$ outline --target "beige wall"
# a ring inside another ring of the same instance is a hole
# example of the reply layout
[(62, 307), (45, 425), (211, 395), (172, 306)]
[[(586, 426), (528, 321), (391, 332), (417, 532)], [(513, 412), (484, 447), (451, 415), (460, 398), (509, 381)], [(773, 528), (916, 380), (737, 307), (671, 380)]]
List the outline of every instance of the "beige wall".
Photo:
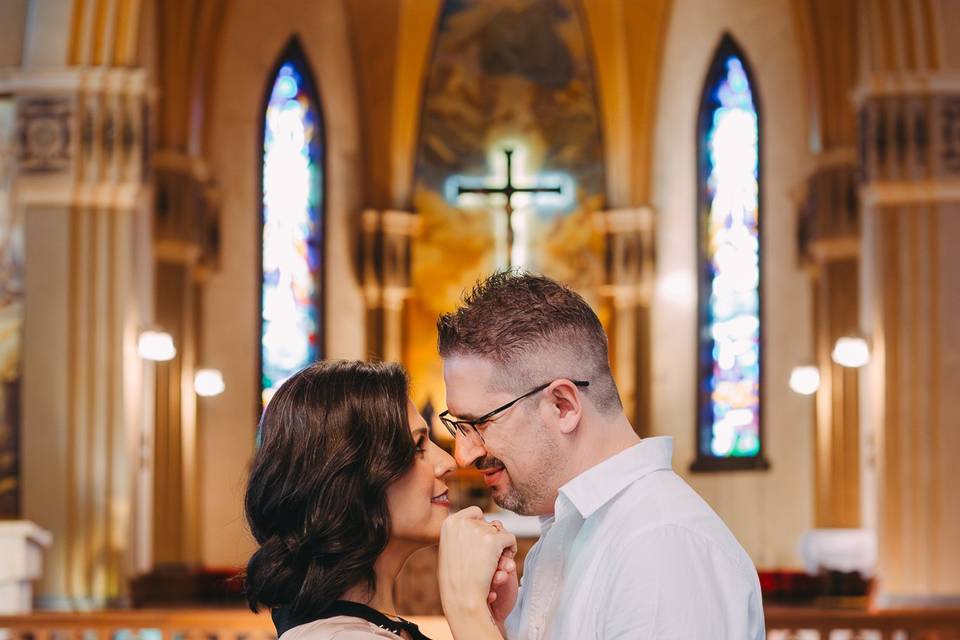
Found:
[(26, 29), (26, 22), (28, 5), (26, 0), (6, 0), (0, 3), (0, 67), (18, 67), (21, 63), (24, 36)]
[(942, 58), (942, 67), (946, 69), (960, 69), (960, 40), (955, 35), (960, 27), (960, 3), (953, 0), (938, 0), (934, 5), (933, 16), (938, 26), (939, 36), (937, 40), (942, 48), (939, 54)]
[(25, 68), (33, 69), (64, 67), (67, 63), (67, 53), (70, 40), (65, 35), (71, 33), (70, 22), (74, 8), (74, 0), (32, 0), (29, 4), (25, 31), (22, 64)]
[[(760, 3), (749, 0), (677, 0), (673, 9), (661, 74), (654, 160), (654, 204), (658, 212), (657, 277), (653, 306), (653, 432), (675, 438), (674, 466), (719, 513), (760, 567), (798, 565), (797, 540), (813, 523), (812, 462), (813, 400), (792, 393), (786, 385), (791, 367), (812, 355), (809, 283), (796, 267), (794, 209), (791, 193), (802, 183), (810, 162), (806, 136), (808, 118), (802, 84), (800, 53), (789, 0), (774, 0)], [(688, 468), (695, 456), (696, 308), (696, 123), (702, 84), (714, 51), (724, 30), (731, 31), (752, 64), (762, 103), (762, 180), (764, 356), (764, 426), (770, 471), (690, 475)]]
[(258, 389), (258, 215), (258, 164), (261, 106), (270, 72), (289, 37), (297, 32), (312, 66), (323, 106), (327, 136), (327, 232), (326, 350), (328, 357), (363, 358), (364, 307), (349, 249), (353, 243), (352, 220), (360, 208), (360, 142), (354, 81), (346, 21), (341, 3), (300, 0), (266, 3), (256, 0), (238, 0), (229, 4), (219, 55), (211, 119), (211, 164), (223, 192), (221, 231), (221, 265), (205, 289), (201, 366), (219, 367), (224, 373), (227, 391), (218, 397), (199, 399), (201, 464), (202, 562), (205, 566), (236, 566), (244, 564), (252, 548), (242, 516), (241, 503), (246, 470), (253, 451)]

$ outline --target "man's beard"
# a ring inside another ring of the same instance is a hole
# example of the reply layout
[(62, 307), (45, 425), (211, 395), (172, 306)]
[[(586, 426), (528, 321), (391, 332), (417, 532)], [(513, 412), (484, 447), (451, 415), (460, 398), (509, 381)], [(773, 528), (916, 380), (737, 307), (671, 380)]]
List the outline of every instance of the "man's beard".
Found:
[(538, 480), (528, 483), (517, 483), (501, 461), (491, 457), (485, 457), (474, 464), (479, 469), (501, 468), (509, 479), (509, 484), (498, 492), (492, 492), (493, 501), (501, 508), (522, 515), (542, 515), (535, 512), (535, 505), (545, 501), (548, 490), (544, 482), (546, 469), (540, 469), (530, 475)]
[(527, 496), (515, 487), (511, 481), (511, 485), (501, 492), (492, 494), (493, 500), (500, 508), (522, 515), (535, 515), (530, 512)]

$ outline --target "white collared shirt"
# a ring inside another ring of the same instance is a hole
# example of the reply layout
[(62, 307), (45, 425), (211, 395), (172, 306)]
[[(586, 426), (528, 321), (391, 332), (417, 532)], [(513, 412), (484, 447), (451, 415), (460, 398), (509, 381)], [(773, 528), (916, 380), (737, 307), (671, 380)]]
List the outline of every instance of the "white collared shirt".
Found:
[[(751, 559), (716, 513), (671, 469), (672, 437), (648, 438), (579, 475), (560, 489), (553, 517), (541, 518), (541, 538), (526, 557), (518, 602), (505, 624), (509, 640), (625, 639), (638, 640), (761, 640), (765, 637), (762, 601), (757, 573)], [(563, 574), (555, 595), (543, 585), (551, 580), (551, 564), (559, 559)], [(545, 607), (549, 609), (544, 627), (537, 626)], [(549, 537), (555, 521), (559, 536)]]

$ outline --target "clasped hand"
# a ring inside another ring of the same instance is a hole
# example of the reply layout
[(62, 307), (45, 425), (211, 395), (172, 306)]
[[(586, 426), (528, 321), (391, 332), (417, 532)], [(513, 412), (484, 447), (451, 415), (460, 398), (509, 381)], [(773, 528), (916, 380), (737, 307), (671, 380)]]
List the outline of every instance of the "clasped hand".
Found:
[(515, 536), (505, 531), (500, 521), (486, 522), (479, 507), (469, 507), (449, 516), (442, 527), (439, 555), (438, 578), (444, 610), (452, 628), (456, 619), (467, 617), (473, 618), (486, 613), (500, 628), (516, 603), (518, 586), (515, 558), (517, 544)]

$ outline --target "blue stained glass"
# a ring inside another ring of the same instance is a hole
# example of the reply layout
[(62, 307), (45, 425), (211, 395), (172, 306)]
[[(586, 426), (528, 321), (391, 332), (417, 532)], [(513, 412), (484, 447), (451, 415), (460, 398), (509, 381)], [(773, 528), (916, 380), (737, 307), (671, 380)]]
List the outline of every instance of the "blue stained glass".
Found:
[(265, 113), (262, 174), (262, 198), (261, 401), (264, 406), (284, 379), (321, 357), (319, 308), (322, 294), (320, 271), (322, 264), (322, 177), (323, 131), (318, 109), (305, 83), (303, 72), (295, 62), (288, 61), (281, 65), (275, 78)]
[(714, 85), (707, 93), (707, 128), (702, 142), (706, 151), (704, 168), (706, 205), (701, 223), (702, 288), (701, 293), (701, 413), (700, 456), (724, 458), (757, 457), (760, 452), (760, 253), (759, 230), (759, 125), (750, 82), (743, 62), (738, 56), (726, 54)]

